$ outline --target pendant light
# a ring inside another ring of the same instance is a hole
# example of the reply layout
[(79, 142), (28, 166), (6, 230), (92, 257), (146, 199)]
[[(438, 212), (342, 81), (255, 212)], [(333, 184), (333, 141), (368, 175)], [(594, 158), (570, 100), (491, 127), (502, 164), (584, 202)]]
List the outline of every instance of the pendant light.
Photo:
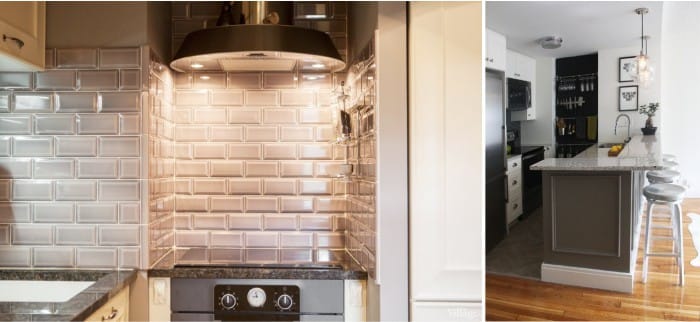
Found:
[(654, 74), (654, 70), (648, 55), (648, 43), (649, 36), (644, 34), (644, 15), (649, 13), (649, 8), (637, 8), (634, 12), (641, 16), (641, 46), (639, 55), (635, 59), (633, 68), (634, 67), (635, 72), (631, 75), (638, 83), (644, 87), (647, 87), (653, 80)]

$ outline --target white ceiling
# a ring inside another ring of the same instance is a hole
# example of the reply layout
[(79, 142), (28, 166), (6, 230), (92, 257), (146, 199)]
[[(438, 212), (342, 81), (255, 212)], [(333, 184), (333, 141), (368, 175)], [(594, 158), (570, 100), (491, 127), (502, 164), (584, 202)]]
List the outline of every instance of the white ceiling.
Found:
[[(640, 16), (635, 13), (634, 9), (641, 7), (649, 8), (649, 13), (644, 16), (645, 34), (650, 35), (649, 42), (660, 41), (661, 30), (662, 2), (617, 1), (613, 2), (577, 1), (566, 2), (554, 1), (526, 2), (512, 2), (488, 1), (486, 5), (486, 26), (490, 29), (506, 35), (508, 48), (530, 56), (565, 57), (592, 53), (604, 48), (616, 48), (634, 46), (640, 46), (641, 24)], [(541, 48), (537, 42), (540, 37), (555, 35), (563, 38), (562, 47), (551, 50)]]

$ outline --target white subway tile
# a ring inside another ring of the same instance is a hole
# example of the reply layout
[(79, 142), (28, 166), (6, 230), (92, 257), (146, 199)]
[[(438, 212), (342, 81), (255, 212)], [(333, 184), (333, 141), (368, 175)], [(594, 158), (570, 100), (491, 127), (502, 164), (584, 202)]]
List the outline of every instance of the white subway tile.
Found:
[(140, 249), (137, 247), (127, 247), (119, 249), (119, 268), (131, 268), (136, 269), (140, 268)]
[(216, 177), (238, 177), (243, 176), (243, 161), (223, 161), (211, 160), (211, 176)]
[(183, 105), (208, 105), (208, 92), (204, 90), (198, 90), (192, 91), (180, 90), (175, 92), (175, 102), (178, 106)]
[(67, 178), (73, 178), (74, 174), (73, 169), (73, 160), (67, 159), (34, 159), (34, 178), (58, 179)]
[(173, 113), (173, 121), (177, 124), (187, 124), (192, 122), (193, 121), (192, 114), (192, 110), (190, 109), (175, 109)]
[(136, 179), (140, 177), (140, 168), (141, 164), (139, 159), (121, 159), (119, 167), (120, 178), (125, 179)]
[(328, 89), (332, 88), (332, 76), (329, 74), (303, 74), (300, 80), (301, 82), (300, 87), (304, 88), (315, 89)]
[(341, 197), (323, 197), (321, 198), (316, 198), (315, 205), (316, 211), (321, 212), (344, 212), (347, 210), (345, 198)]
[(330, 109), (305, 108), (300, 110), (300, 123), (309, 124), (330, 124), (332, 121), (332, 113)]
[(251, 248), (277, 248), (279, 244), (279, 233), (275, 232), (246, 232), (246, 247)]
[(112, 181), (106, 180), (99, 182), (99, 199), (105, 201), (138, 201), (140, 194), (140, 185), (138, 180), (126, 180)]
[(35, 134), (75, 134), (75, 117), (72, 115), (62, 115), (44, 114), (39, 115), (34, 115), (34, 130)]
[(228, 144), (228, 155), (229, 159), (244, 160), (248, 159), (251, 160), (257, 160), (261, 159), (261, 144)]
[(0, 156), (10, 156), (11, 152), (10, 146), (11, 147), (10, 137), (0, 137)]
[(279, 105), (279, 92), (272, 90), (246, 90), (245, 95), (245, 101), (246, 105), (251, 106), (274, 106)]
[(344, 233), (328, 232), (318, 232), (314, 233), (316, 238), (315, 246), (321, 248), (344, 248), (345, 244), (344, 239)]
[(215, 89), (226, 88), (226, 74), (217, 72), (195, 72), (193, 76), (194, 84), (193, 88), (198, 89)]
[(36, 157), (51, 156), (53, 153), (53, 137), (13, 137), (13, 156), (18, 157), (22, 156), (31, 157)]
[(12, 226), (12, 245), (53, 245), (53, 225), (35, 224), (16, 224)]
[(333, 159), (333, 154), (332, 145), (328, 144), (299, 144), (299, 155), (300, 159), (326, 160)]
[(30, 115), (24, 115), (20, 116), (4, 116), (0, 118), (0, 134), (31, 134), (32, 130), (32, 121)]
[(243, 137), (243, 131), (242, 127), (236, 126), (214, 126), (210, 127), (210, 137), (212, 141), (218, 141), (235, 142), (242, 141)]
[(195, 159), (226, 159), (226, 145), (222, 143), (218, 144), (214, 143), (208, 143), (204, 144), (193, 144), (193, 154)]
[(118, 114), (79, 114), (77, 122), (78, 124), (78, 134), (118, 134)]
[(53, 202), (49, 203), (33, 203), (33, 211), (34, 215), (33, 222), (38, 223), (68, 223), (73, 222), (74, 214), (74, 208), (73, 203), (56, 203)]
[(10, 203), (6, 202), (2, 202), (0, 205), (0, 223), (14, 223), (18, 222), (27, 223), (31, 221), (30, 214), (31, 216), (31, 204), (27, 203), (20, 203), (14, 202)]
[(310, 231), (317, 230), (330, 231), (332, 228), (332, 218), (330, 215), (320, 214), (312, 214), (308, 215), (299, 215), (299, 221), (300, 229), (304, 231)]
[(293, 197), (282, 197), (281, 200), (281, 212), (289, 213), (294, 212), (313, 212), (314, 208), (313, 207), (313, 198)]
[(16, 179), (23, 178), (31, 178), (31, 159), (24, 159), (12, 158), (10, 159), (0, 159), (0, 178)]
[(96, 137), (73, 137), (65, 136), (63, 137), (56, 137), (56, 156), (64, 157), (73, 156), (97, 156), (97, 142)]
[(261, 73), (228, 73), (228, 88), (245, 89), (257, 89), (261, 87)]
[(191, 219), (191, 215), (175, 215), (174, 218), (174, 228), (177, 230), (191, 230), (192, 228)]
[(56, 95), (56, 112), (66, 113), (70, 113), (79, 112), (77, 113), (93, 112), (97, 111), (97, 93), (86, 93), (64, 92), (58, 92)]
[(0, 266), (5, 267), (27, 267), (31, 266), (31, 248), (27, 247), (21, 247), (14, 246), (10, 247), (6, 247), (0, 248)]
[(262, 222), (260, 214), (230, 214), (228, 220), (228, 228), (231, 230), (242, 230), (247, 231), (262, 230)]
[(332, 190), (332, 180), (324, 180), (300, 180), (300, 193), (304, 195), (324, 195), (331, 194)]
[(100, 158), (102, 159), (79, 159), (77, 162), (77, 174), (78, 178), (117, 178), (118, 172), (118, 160), (116, 159)]
[(137, 90), (133, 92), (103, 92), (100, 94), (101, 98), (101, 112), (136, 112), (140, 111), (141, 107), (140, 99), (141, 95)]
[(97, 194), (97, 187), (95, 181), (87, 180), (60, 180), (56, 182), (56, 200), (63, 201), (91, 201), (96, 200)]
[(18, 92), (13, 95), (12, 103), (13, 107), (13, 112), (18, 113), (38, 112), (42, 113), (52, 112), (52, 104), (54, 95), (52, 93), (44, 92)]
[(211, 232), (210, 239), (210, 247), (238, 248), (243, 248), (243, 233), (237, 232), (215, 232)]
[(136, 135), (141, 134), (140, 127), (141, 129), (141, 122), (140, 118), (138, 114), (121, 114), (119, 120), (120, 135)]
[(212, 195), (221, 194), (226, 194), (226, 179), (193, 179), (193, 190), (194, 194)]
[(175, 246), (180, 247), (204, 247), (208, 246), (208, 232), (204, 231), (175, 231)]
[(140, 230), (138, 225), (101, 225), (98, 229), (98, 236), (99, 245), (116, 246), (135, 246), (140, 244)]
[(200, 108), (196, 108), (192, 110), (194, 117), (192, 122), (199, 124), (223, 124), (227, 123), (226, 114), (226, 109), (219, 108), (217, 109), (212, 108), (206, 109)]
[(320, 126), (316, 128), (316, 141), (327, 142), (331, 140), (336, 136), (334, 127), (329, 126)]
[(243, 201), (242, 197), (218, 196), (210, 196), (210, 212), (242, 212), (243, 208)]
[(278, 162), (274, 161), (246, 161), (246, 177), (274, 177), (278, 176)]
[(140, 204), (136, 203), (119, 203), (119, 223), (126, 224), (136, 224), (140, 223), (140, 219), (141, 213)]
[[(331, 106), (336, 98), (332, 91), (328, 90), (319, 90), (317, 94), (317, 102), (316, 102), (318, 107), (331, 107)], [(372, 96), (370, 96), (369, 95), (364, 98), (367, 99)]]
[(314, 132), (312, 127), (281, 127), (281, 141), (288, 142), (298, 142), (313, 141), (314, 136)]
[(132, 70), (120, 70), (119, 88), (123, 90), (137, 90), (141, 87), (140, 76), (141, 71), (136, 69)]
[(193, 81), (193, 74), (189, 73), (174, 73), (174, 88), (179, 90), (180, 89), (189, 89), (192, 87)]
[(207, 126), (178, 126), (175, 130), (175, 141), (207, 141)]
[(297, 232), (285, 232), (280, 234), (280, 246), (283, 248), (308, 248), (313, 247), (313, 233)]
[(59, 68), (97, 68), (97, 49), (86, 49), (80, 48), (74, 49), (56, 49), (56, 66)]
[(0, 112), (2, 113), (6, 113), (10, 111), (10, 105), (11, 101), (10, 98), (13, 92), (9, 91), (0, 91)]
[(187, 144), (178, 143), (174, 145), (174, 153), (176, 158), (181, 159), (192, 159), (193, 157), (193, 149), (192, 144), (187, 143)]
[(246, 199), (246, 212), (278, 212), (278, 201), (276, 197), (258, 197), (248, 196), (244, 199)]
[(37, 180), (15, 180), (13, 183), (12, 193), (13, 191), (13, 200), (20, 201), (45, 201), (52, 200), (53, 196), (53, 186), (51, 181)]
[(315, 99), (316, 95), (314, 91), (300, 90), (281, 90), (281, 106), (315, 106)]
[(43, 247), (42, 247), (37, 247), (33, 249), (33, 265), (36, 267), (73, 267), (75, 262), (74, 249), (72, 248)]
[(208, 161), (188, 161), (178, 160), (175, 164), (175, 170), (176, 176), (186, 176), (184, 177), (193, 176), (208, 176), (209, 171), (208, 170)]
[(69, 70), (50, 70), (46, 71), (40, 72), (35, 73), (35, 88), (39, 90), (74, 90), (76, 87), (76, 75), (75, 71)]
[(0, 88), (15, 89), (32, 89), (32, 82), (33, 74), (28, 72), (2, 72), (0, 75)]
[(176, 198), (176, 211), (191, 211), (195, 212), (200, 211), (208, 211), (208, 198), (205, 196), (187, 196), (177, 195)]
[(228, 194), (245, 195), (258, 195), (262, 194), (261, 184), (260, 179), (236, 178), (238, 179), (229, 179), (228, 184)]
[(280, 249), (280, 261), (284, 263), (313, 263), (313, 249)]
[(263, 88), (269, 89), (284, 88), (295, 88), (297, 84), (297, 80), (296, 73), (266, 72), (263, 75)]
[(140, 67), (140, 48), (111, 48), (109, 49), (99, 49), (99, 60), (101, 68), (136, 68)]
[(292, 160), (297, 158), (296, 151), (296, 145), (292, 144), (265, 144), (263, 151), (263, 158), (267, 160)]
[(264, 230), (280, 231), (281, 230), (296, 230), (297, 226), (296, 219), (296, 215), (269, 214), (266, 214), (263, 216), (264, 220)]
[(112, 248), (102, 247), (96, 248), (79, 248), (76, 250), (77, 254), (77, 266), (81, 268), (115, 268), (117, 265), (117, 250)]
[(226, 215), (222, 214), (194, 214), (193, 217), (193, 225), (194, 229), (201, 230), (226, 230)]
[(211, 95), (212, 105), (221, 106), (238, 106), (243, 105), (244, 101), (244, 96), (242, 90), (212, 90)]
[(296, 117), (297, 113), (296, 109), (286, 108), (288, 109), (278, 109), (268, 108), (263, 110), (263, 119), (264, 123), (269, 124), (293, 124), (297, 121)]
[(292, 195), (296, 194), (296, 179), (264, 179), (264, 194), (269, 195)]
[(138, 157), (140, 154), (140, 138), (136, 136), (132, 137), (121, 136), (119, 137), (99, 137), (100, 150), (100, 156), (105, 157)]
[(273, 126), (250, 126), (246, 128), (246, 142), (276, 142), (278, 139), (278, 132), (277, 127)]
[(192, 181), (192, 179), (179, 179), (179, 178), (174, 180), (175, 192), (177, 194), (193, 194)]
[(84, 70), (78, 72), (78, 87), (82, 90), (115, 90), (119, 89), (119, 76), (117, 70), (99, 70), (101, 71), (93, 70)]
[(303, 161), (299, 162), (291, 161), (285, 161), (281, 163), (281, 173), (280, 173), (282, 177), (309, 177), (313, 176), (313, 162), (307, 162)]
[(101, 202), (99, 203), (81, 203), (77, 204), (77, 223), (117, 223), (117, 205), (113, 203), (107, 203)]
[(0, 180), (0, 201), (10, 201), (11, 199), (11, 180)]
[(261, 121), (260, 113), (260, 109), (249, 109), (230, 108), (228, 111), (228, 122), (232, 124), (259, 124)]
[(279, 263), (279, 250), (275, 249), (246, 249), (245, 251), (246, 263), (260, 263), (262, 264), (267, 263)]
[(96, 244), (96, 239), (95, 226), (91, 225), (58, 225), (56, 228), (56, 245), (73, 245), (92, 246)]

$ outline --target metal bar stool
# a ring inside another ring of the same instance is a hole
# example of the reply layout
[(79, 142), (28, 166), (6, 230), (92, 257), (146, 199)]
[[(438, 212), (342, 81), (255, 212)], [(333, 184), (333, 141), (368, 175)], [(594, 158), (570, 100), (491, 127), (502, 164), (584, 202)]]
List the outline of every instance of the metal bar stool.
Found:
[(679, 165), (680, 164), (675, 161), (670, 161), (662, 161), (662, 165), (665, 170), (677, 170), (677, 169)]
[(650, 171), (647, 171), (646, 176), (648, 180), (651, 184), (658, 183), (674, 183), (680, 176), (680, 172), (673, 170), (654, 170)]
[(675, 162), (677, 162), (677, 159), (675, 155), (669, 154), (662, 154), (662, 161), (666, 162), (670, 161)]
[[(646, 226), (645, 245), (643, 263), (642, 282), (646, 284), (648, 267), (648, 259), (650, 256), (675, 257), (678, 266), (679, 278), (679, 285), (684, 285), (683, 251), (682, 212), (681, 206), (686, 188), (680, 185), (671, 183), (657, 183), (646, 186), (643, 190), (643, 194), (647, 200), (647, 211)], [(651, 238), (652, 218), (652, 209), (655, 204), (665, 204), (669, 206), (672, 212), (671, 217), (673, 236), (673, 252), (669, 253), (652, 253), (650, 249), (652, 237)]]

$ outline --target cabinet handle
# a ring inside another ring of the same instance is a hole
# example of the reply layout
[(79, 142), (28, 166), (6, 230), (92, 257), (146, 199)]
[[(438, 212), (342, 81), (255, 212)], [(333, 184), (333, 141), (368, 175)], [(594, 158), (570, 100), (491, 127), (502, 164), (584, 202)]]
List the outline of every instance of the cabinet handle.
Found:
[(6, 42), (7, 40), (11, 40), (15, 42), (19, 48), (20, 49), (24, 46), (25, 42), (20, 39), (15, 37), (8, 36), (5, 34), (3, 34), (3, 41)]
[(513, 74), (518, 77), (522, 76), (521, 75), (517, 73)]
[(518, 204), (514, 204), (513, 207), (513, 209), (517, 209), (518, 208)]
[(492, 58), (488, 60), (490, 61), (489, 62), (493, 63), (494, 61), (494, 59)]
[(518, 165), (518, 163), (516, 162), (515, 163), (514, 162), (512, 166), (514, 167), (517, 167)]
[(513, 185), (517, 185), (518, 181), (516, 180), (514, 180), (513, 183)]
[(489, 62), (489, 58), (487, 56), (485, 59), (486, 62)]
[(119, 311), (113, 307), (111, 309), (111, 313), (107, 316), (102, 316), (102, 321), (108, 321), (112, 320), (118, 315)]

